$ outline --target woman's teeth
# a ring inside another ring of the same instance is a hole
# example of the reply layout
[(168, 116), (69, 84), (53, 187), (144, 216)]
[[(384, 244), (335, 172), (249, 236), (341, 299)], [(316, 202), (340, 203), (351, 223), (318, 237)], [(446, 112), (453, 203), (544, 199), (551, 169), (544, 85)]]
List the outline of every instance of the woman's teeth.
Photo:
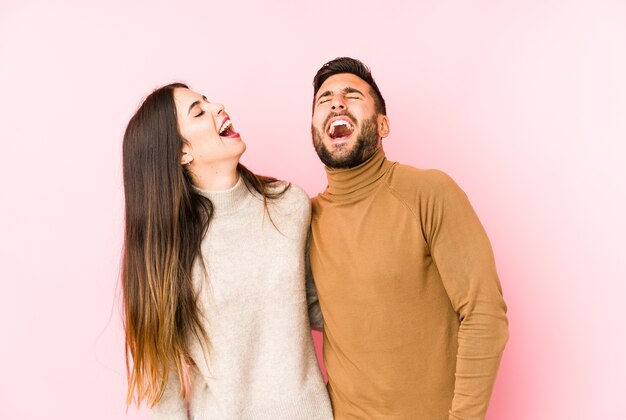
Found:
[(220, 129), (219, 134), (221, 135), (225, 133), (228, 129), (232, 127), (232, 122), (229, 120), (225, 122)]

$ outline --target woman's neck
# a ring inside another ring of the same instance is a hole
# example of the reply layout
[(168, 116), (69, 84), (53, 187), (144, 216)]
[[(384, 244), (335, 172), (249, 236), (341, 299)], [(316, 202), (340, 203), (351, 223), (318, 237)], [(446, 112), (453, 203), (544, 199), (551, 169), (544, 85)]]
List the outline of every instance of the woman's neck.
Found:
[(237, 164), (234, 165), (230, 163), (213, 164), (201, 167), (190, 168), (193, 183), (196, 187), (206, 191), (221, 191), (230, 189), (236, 184), (239, 178), (239, 175), (237, 171)]

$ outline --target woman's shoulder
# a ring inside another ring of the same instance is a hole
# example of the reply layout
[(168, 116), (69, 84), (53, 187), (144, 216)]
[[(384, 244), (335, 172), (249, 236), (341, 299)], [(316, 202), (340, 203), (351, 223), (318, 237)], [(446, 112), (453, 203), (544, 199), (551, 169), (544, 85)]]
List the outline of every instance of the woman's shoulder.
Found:
[(268, 204), (276, 210), (283, 214), (300, 214), (305, 217), (310, 214), (311, 205), (309, 197), (305, 191), (299, 186), (293, 183), (285, 181), (279, 181), (272, 184), (269, 192), (277, 195), (275, 198), (268, 200)]
[(269, 187), (270, 193), (275, 194), (280, 194), (277, 200), (284, 202), (293, 204), (300, 203), (304, 204), (309, 205), (310, 201), (308, 194), (299, 186), (291, 182), (281, 180), (273, 183)]

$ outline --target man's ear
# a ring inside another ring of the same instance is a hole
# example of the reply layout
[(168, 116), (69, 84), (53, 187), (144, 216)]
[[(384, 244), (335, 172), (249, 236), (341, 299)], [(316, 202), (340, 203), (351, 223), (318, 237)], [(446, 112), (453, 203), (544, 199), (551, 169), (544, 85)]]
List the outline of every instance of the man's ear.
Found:
[(380, 114), (377, 119), (377, 123), (378, 135), (381, 140), (389, 135), (390, 129), (390, 125), (388, 117), (385, 115)]

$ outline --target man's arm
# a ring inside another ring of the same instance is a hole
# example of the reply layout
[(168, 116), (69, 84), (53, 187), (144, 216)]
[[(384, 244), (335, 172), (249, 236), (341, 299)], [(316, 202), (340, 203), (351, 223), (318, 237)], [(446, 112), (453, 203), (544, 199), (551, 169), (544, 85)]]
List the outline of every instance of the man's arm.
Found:
[(492, 249), (486, 234), (464, 192), (446, 174), (440, 173), (435, 179), (440, 188), (428, 209), (425, 228), (433, 259), (439, 271), (451, 303), (459, 318), (458, 345), (454, 396), (449, 416), (450, 420), (484, 419), (504, 348), (508, 338), (508, 324), (505, 304), (496, 270)]
[(319, 301), (312, 273), (310, 262), (310, 239), (311, 233), (310, 230), (307, 239), (305, 255), (305, 265), (306, 287), (306, 291), (308, 308), (310, 324), (312, 329), (319, 331), (323, 331), (323, 318)]

